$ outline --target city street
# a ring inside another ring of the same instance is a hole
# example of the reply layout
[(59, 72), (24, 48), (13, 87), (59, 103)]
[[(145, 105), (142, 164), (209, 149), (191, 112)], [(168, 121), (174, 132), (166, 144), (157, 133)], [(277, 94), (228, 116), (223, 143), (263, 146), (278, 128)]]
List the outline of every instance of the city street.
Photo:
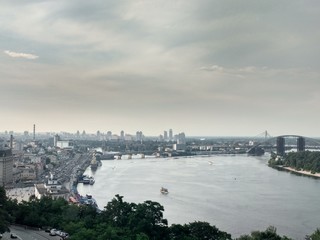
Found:
[(17, 239), (24, 240), (58, 240), (62, 239), (58, 236), (50, 236), (49, 233), (42, 230), (35, 230), (25, 229), (22, 227), (15, 226), (11, 226), (10, 228), (11, 232), (10, 233), (8, 232), (4, 233), (2, 239), (8, 240), (13, 238), (10, 238), (11, 233), (15, 234), (17, 237)]

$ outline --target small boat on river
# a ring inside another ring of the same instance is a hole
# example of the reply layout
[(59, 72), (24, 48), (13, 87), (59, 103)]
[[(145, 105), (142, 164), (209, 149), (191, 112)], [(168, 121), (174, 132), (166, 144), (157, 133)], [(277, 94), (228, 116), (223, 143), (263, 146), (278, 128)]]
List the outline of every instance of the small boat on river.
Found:
[(167, 188), (161, 187), (160, 191), (161, 193), (166, 195), (167, 194), (169, 193)]
[(95, 181), (94, 177), (90, 176), (90, 177), (86, 175), (82, 175), (80, 178), (79, 176), (78, 183), (88, 184), (92, 185), (96, 182)]

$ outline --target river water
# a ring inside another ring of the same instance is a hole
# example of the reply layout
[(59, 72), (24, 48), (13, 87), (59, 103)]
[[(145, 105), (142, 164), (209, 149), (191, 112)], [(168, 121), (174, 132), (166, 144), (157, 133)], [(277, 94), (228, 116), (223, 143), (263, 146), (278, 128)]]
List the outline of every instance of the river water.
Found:
[[(93, 173), (89, 167), (85, 173), (94, 177), (96, 181), (94, 185), (88, 185), (78, 184), (78, 191), (82, 194), (92, 194), (101, 209), (117, 194), (124, 196), (124, 200), (128, 202), (143, 203), (146, 199), (158, 202), (164, 206), (164, 216), (170, 224), (177, 223), (181, 224), (196, 221), (205, 221), (237, 237), (243, 234), (248, 234), (254, 230), (264, 230), (271, 225), (276, 227), (278, 234), (285, 235), (294, 239), (304, 239), (305, 235), (313, 233), (320, 225), (320, 179), (300, 176), (287, 172), (275, 170), (267, 166), (268, 156), (256, 157), (241, 155), (217, 155), (208, 157), (154, 158), (118, 160), (108, 160), (102, 161), (102, 165)], [(164, 196), (159, 191), (162, 186), (168, 188), (169, 194)]]

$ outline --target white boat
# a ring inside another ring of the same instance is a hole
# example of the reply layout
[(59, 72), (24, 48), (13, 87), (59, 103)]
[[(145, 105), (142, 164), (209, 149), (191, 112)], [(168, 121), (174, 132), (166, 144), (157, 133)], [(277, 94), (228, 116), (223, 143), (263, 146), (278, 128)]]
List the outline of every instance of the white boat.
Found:
[(168, 194), (169, 193), (167, 188), (161, 187), (160, 192), (163, 194)]
[(91, 176), (90, 177), (85, 175), (86, 176), (83, 176), (82, 180), (78, 182), (82, 182), (84, 184), (88, 184), (93, 185), (95, 183), (95, 179)]

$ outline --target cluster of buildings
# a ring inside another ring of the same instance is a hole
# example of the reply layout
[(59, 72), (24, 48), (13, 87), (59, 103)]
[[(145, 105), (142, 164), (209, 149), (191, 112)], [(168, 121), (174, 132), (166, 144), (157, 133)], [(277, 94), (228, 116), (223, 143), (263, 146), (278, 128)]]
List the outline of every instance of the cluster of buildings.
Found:
[[(34, 196), (40, 199), (43, 196), (51, 196), (54, 198), (62, 197), (66, 198), (70, 191), (61, 184), (66, 179), (68, 172), (64, 176), (61, 174), (59, 180), (53, 177), (53, 174), (50, 174), (50, 177), (47, 176), (49, 172), (54, 173), (59, 165), (70, 158), (70, 154), (72, 155), (69, 147), (65, 149), (63, 148), (70, 145), (57, 138), (54, 147), (49, 142), (45, 143), (31, 139), (28, 141), (15, 141), (11, 134), (9, 141), (0, 138), (0, 186), (5, 187), (11, 194), (15, 191), (9, 191), (11, 189), (23, 187), (34, 187)], [(60, 174), (64, 170), (59, 169)]]
[[(158, 145), (163, 150), (166, 145), (171, 145), (171, 151), (184, 151), (186, 148), (186, 137), (184, 133), (174, 135), (172, 129), (165, 131), (159, 137), (145, 137), (142, 131), (137, 131), (135, 135), (128, 134), (122, 130), (119, 135), (114, 134), (110, 131), (103, 133), (99, 131), (95, 134), (87, 134), (84, 130), (81, 135), (79, 131), (75, 134), (61, 132), (60, 134), (50, 133), (35, 134), (35, 124), (31, 135), (28, 131), (22, 133), (5, 132), (0, 134), (0, 185), (9, 188), (15, 187), (21, 183), (28, 183), (33, 184), (50, 180), (47, 175), (52, 171), (56, 177), (55, 169), (61, 164), (61, 168), (57, 175), (61, 173), (64, 169), (63, 160), (68, 160), (72, 154), (79, 150), (79, 143), (82, 140), (101, 140), (104, 144), (109, 146), (110, 151), (114, 151), (113, 146), (117, 147), (122, 146), (125, 148), (129, 146), (133, 148), (136, 147), (136, 151), (146, 151), (150, 148), (155, 149), (151, 146)], [(39, 194), (44, 191), (40, 189), (49, 189), (49, 186), (54, 182), (52, 178), (51, 184), (44, 186), (39, 186)]]
[(55, 178), (51, 173), (50, 176), (44, 183), (35, 184), (35, 197), (39, 199), (40, 199), (44, 196), (49, 196), (54, 199), (61, 198), (68, 199), (68, 198), (70, 191), (57, 180), (59, 179)]

